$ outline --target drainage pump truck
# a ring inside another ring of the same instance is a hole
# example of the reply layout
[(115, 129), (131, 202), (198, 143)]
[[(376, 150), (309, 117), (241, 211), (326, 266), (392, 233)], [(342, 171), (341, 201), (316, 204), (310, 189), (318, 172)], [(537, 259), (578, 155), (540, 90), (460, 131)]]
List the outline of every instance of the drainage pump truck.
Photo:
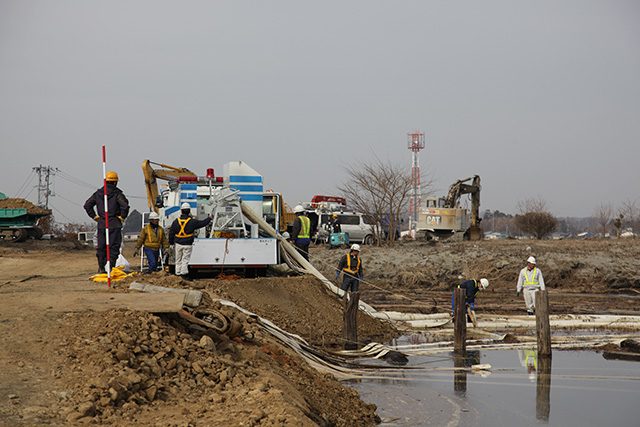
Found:
[[(181, 213), (181, 205), (186, 202), (191, 206), (191, 215), (199, 220), (211, 215), (214, 219), (207, 227), (197, 230), (189, 265), (191, 274), (206, 273), (238, 274), (248, 277), (264, 276), (269, 266), (280, 264), (279, 240), (264, 232), (267, 224), (278, 233), (286, 229), (284, 206), (281, 194), (263, 190), (263, 177), (243, 161), (235, 161), (224, 164), (222, 176), (215, 176), (214, 169), (207, 169), (207, 176), (198, 176), (183, 168), (175, 168), (162, 164), (166, 169), (155, 171), (146, 159), (143, 168), (150, 206), (160, 215), (160, 225), (167, 230)], [(156, 178), (168, 180), (168, 188), (158, 192)], [(173, 254), (169, 254), (168, 267), (174, 269)], [(172, 175), (171, 170), (180, 172)]]

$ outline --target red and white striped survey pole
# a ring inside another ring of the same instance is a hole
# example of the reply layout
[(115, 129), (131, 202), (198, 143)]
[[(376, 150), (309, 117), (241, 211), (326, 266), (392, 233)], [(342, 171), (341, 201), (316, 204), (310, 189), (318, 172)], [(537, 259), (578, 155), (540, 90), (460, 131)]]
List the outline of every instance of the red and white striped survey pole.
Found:
[(104, 144), (102, 147), (103, 163), (104, 199), (105, 230), (106, 248), (106, 255), (107, 259), (106, 264), (108, 287), (111, 288), (111, 267), (110, 263), (109, 242), (108, 207), (107, 187), (106, 172), (106, 152)]

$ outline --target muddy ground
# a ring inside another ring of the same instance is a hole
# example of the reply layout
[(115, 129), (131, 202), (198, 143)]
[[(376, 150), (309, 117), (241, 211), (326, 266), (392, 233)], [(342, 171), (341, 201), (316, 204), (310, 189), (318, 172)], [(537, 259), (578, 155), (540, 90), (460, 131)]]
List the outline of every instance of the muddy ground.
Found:
[[(227, 299), (328, 351), (342, 346), (342, 302), (311, 276), (222, 281), (204, 279), (189, 283), (163, 273), (139, 275), (113, 283), (113, 290), (87, 279), (96, 271), (95, 252), (74, 242), (32, 241), (21, 243), (0, 242), (0, 425), (70, 425), (74, 424), (176, 426), (234, 425), (285, 426), (339, 426), (376, 425), (375, 406), (362, 401), (356, 393), (326, 374), (319, 373), (280, 342), (257, 327), (255, 318), (210, 301), (216, 298)], [(478, 296), (476, 308), (479, 313), (525, 314), (523, 298), (515, 295), (516, 276), (528, 255), (535, 255), (548, 285), (551, 313), (599, 313), (640, 314), (640, 243), (636, 241), (503, 241), (434, 243), (402, 242), (391, 248), (363, 247), (366, 283), (361, 288), (363, 300), (378, 309), (429, 313), (450, 311), (451, 288), (463, 278), (488, 277), (491, 288)], [(132, 310), (86, 311), (62, 306), (73, 297), (125, 290), (132, 281), (175, 287), (206, 290), (208, 304), (243, 326), (245, 335), (236, 337), (202, 331), (174, 315), (156, 315)], [(359, 339), (385, 341), (398, 333), (390, 325), (359, 315)], [(338, 259), (347, 249), (311, 248), (311, 262), (329, 278), (333, 278)], [(128, 243), (124, 253), (134, 266), (140, 260), (130, 257), (134, 247)]]

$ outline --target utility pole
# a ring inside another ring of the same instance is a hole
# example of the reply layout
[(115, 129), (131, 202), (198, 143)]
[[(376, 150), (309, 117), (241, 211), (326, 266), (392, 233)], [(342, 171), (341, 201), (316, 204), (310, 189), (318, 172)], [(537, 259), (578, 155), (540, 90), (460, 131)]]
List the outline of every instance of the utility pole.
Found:
[(48, 209), (48, 203), (50, 195), (54, 195), (50, 189), (51, 183), (51, 176), (55, 174), (58, 170), (57, 168), (53, 168), (49, 166), (43, 166), (41, 165), (32, 169), (38, 173), (38, 194), (37, 205), (42, 208)]

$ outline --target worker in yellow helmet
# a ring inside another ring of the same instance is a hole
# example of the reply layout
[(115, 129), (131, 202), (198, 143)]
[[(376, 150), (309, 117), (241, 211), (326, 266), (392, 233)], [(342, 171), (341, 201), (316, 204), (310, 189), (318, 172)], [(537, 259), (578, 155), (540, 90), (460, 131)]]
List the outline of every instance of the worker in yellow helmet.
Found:
[[(122, 243), (122, 229), (124, 220), (128, 216), (130, 207), (127, 199), (122, 191), (117, 187), (119, 179), (116, 172), (111, 171), (106, 174), (106, 189), (107, 203), (106, 210), (108, 214), (109, 240), (109, 254), (110, 268), (114, 268), (120, 252)], [(88, 216), (97, 221), (97, 229), (98, 243), (96, 251), (99, 267), (99, 273), (106, 273), (105, 266), (107, 259), (106, 236), (105, 195), (105, 187), (103, 186), (92, 194), (85, 202), (84, 208)]]

